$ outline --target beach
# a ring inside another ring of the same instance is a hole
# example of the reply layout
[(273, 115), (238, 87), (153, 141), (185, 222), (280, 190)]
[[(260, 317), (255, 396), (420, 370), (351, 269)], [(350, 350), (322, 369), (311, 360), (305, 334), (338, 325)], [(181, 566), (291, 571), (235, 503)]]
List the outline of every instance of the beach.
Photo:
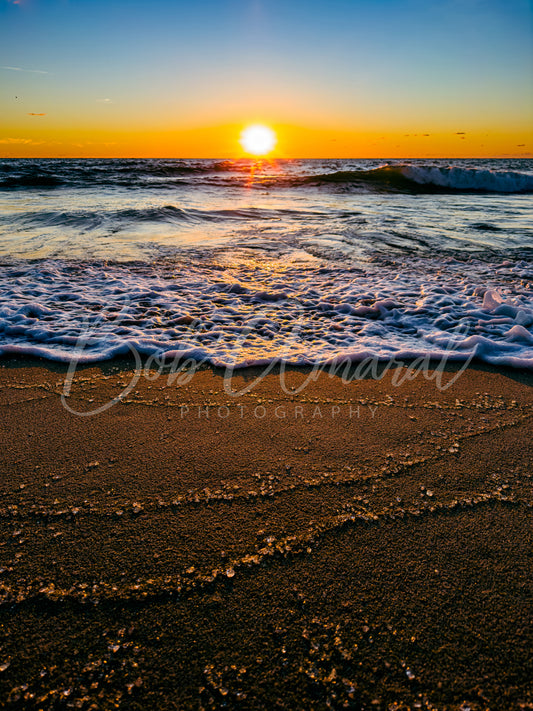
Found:
[(491, 367), (480, 362), (407, 372), (407, 368), (376, 370), (371, 378), (347, 371), (333, 375), (304, 368), (243, 369), (135, 370), (131, 362), (117, 360), (79, 367), (75, 373), (52, 361), (4, 358), (0, 363), (0, 390), (3, 430), (1, 520), (0, 693), (5, 708), (272, 709), (526, 709), (532, 707), (531, 569), (532, 377), (526, 370)]

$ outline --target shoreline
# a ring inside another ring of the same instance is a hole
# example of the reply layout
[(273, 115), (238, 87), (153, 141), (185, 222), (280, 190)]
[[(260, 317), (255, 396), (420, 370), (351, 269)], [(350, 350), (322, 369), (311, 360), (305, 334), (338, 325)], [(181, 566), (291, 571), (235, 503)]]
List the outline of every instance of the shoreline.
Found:
[[(533, 704), (530, 614), (532, 567), (531, 506), (533, 373), (473, 364), (444, 392), (422, 376), (393, 388), (390, 372), (380, 380), (368, 378), (347, 383), (323, 374), (303, 387), (310, 372), (300, 368), (287, 369), (283, 388), (277, 372), (258, 379), (261, 370), (235, 371), (231, 387), (248, 391), (232, 397), (220, 372), (204, 367), (182, 384), (141, 377), (119, 402), (89, 417), (72, 414), (61, 403), (66, 367), (49, 361), (5, 359), (0, 360), (0, 393), (5, 445), (2, 457), (0, 577), (0, 695), (9, 707), (39, 708), (68, 702), (81, 708), (121, 706), (138, 709), (230, 708), (323, 709), (327, 708), (422, 709), (528, 709)], [(66, 402), (73, 411), (88, 412), (112, 401), (127, 388), (132, 366), (123, 360), (79, 367)]]

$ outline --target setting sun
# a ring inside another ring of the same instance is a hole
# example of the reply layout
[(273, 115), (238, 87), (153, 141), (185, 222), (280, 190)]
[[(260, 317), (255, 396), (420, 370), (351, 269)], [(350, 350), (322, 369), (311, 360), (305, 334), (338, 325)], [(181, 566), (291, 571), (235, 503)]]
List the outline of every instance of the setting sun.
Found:
[(240, 142), (244, 149), (247, 153), (259, 156), (265, 155), (271, 151), (276, 146), (277, 138), (273, 130), (266, 126), (260, 124), (256, 124), (247, 127), (243, 131), (240, 138)]

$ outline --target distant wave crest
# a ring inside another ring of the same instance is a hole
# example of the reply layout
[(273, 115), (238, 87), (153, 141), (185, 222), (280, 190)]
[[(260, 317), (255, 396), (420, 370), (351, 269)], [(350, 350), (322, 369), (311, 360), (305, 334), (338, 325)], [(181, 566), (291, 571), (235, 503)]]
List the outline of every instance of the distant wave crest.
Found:
[(452, 167), (447, 168), (431, 166), (427, 167), (411, 166), (401, 166), (400, 171), (404, 177), (421, 185), (432, 185), (453, 190), (466, 191), (478, 191), (512, 193), (533, 191), (533, 175), (511, 171), (495, 171), (483, 169), (479, 169)]
[(514, 171), (500, 171), (454, 167), (422, 166), (406, 164), (388, 165), (364, 171), (341, 171), (306, 177), (305, 182), (309, 184), (349, 184), (374, 187), (383, 191), (394, 190), (403, 190), (421, 192), (485, 192), (508, 193), (533, 192), (533, 175)]

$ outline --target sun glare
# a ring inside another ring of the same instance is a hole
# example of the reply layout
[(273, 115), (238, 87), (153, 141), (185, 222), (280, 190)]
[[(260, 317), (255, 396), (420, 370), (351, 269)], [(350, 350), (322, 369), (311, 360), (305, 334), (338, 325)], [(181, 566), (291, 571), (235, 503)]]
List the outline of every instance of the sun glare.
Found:
[(276, 136), (273, 130), (266, 126), (260, 124), (257, 124), (246, 127), (241, 134), (240, 142), (246, 152), (258, 156), (266, 155), (275, 147), (277, 140)]

